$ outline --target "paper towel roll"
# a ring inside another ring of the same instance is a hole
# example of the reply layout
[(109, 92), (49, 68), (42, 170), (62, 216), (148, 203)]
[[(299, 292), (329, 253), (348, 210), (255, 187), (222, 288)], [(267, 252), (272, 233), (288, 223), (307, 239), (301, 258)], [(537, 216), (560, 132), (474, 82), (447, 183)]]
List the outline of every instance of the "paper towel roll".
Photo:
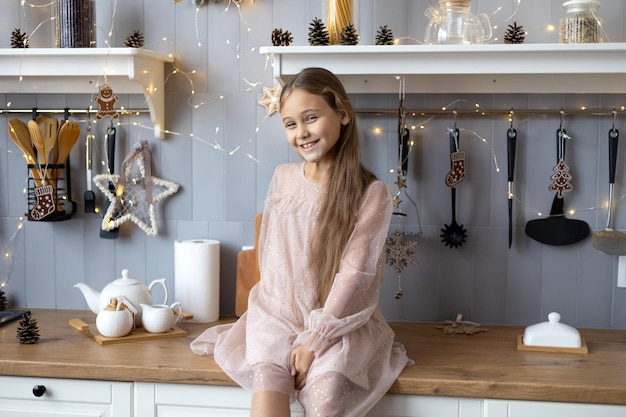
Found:
[(193, 240), (175, 240), (175, 291), (176, 301), (180, 302), (183, 309), (194, 315), (194, 321), (200, 323), (207, 323), (219, 320), (220, 266), (220, 242), (216, 240), (209, 240), (195, 239)]

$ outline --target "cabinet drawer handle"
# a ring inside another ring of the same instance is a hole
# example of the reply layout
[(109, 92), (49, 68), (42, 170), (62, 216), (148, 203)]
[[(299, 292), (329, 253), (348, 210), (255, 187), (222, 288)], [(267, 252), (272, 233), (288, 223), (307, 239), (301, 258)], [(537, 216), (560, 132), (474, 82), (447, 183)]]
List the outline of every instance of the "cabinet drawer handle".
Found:
[(46, 387), (43, 385), (35, 385), (32, 391), (35, 397), (41, 397), (45, 394), (46, 390)]

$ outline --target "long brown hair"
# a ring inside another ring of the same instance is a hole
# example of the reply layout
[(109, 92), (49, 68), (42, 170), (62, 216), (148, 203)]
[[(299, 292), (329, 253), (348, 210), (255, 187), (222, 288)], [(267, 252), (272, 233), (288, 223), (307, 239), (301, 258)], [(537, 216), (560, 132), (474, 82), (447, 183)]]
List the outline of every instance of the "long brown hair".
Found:
[(331, 72), (322, 68), (306, 68), (299, 73), (284, 86), (281, 95), (280, 102), (281, 108), (287, 96), (296, 88), (322, 97), (333, 110), (349, 116), (350, 122), (342, 127), (339, 139), (334, 148), (335, 159), (328, 172), (328, 191), (323, 202), (317, 221), (317, 227), (311, 249), (310, 267), (319, 278), (318, 299), (321, 306), (325, 303), (334, 281), (344, 250), (356, 224), (358, 211), (367, 187), (376, 179), (375, 175), (362, 165), (359, 139), (353, 107), (340, 80)]

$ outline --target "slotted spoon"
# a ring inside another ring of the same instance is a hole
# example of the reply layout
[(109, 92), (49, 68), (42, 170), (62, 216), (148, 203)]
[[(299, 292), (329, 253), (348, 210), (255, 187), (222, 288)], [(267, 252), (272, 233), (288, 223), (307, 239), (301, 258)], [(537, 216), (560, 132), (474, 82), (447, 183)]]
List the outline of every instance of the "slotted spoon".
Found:
[[(463, 225), (459, 225), (456, 220), (456, 185), (451, 187), (451, 196), (452, 220), (450, 224), (441, 229), (441, 232), (440, 236), (445, 246), (449, 246), (451, 248), (456, 248), (461, 246), (467, 240), (467, 232)], [(450, 150), (451, 154), (459, 151), (458, 140), (459, 142), (459, 130), (455, 128), (454, 130), (450, 132)]]

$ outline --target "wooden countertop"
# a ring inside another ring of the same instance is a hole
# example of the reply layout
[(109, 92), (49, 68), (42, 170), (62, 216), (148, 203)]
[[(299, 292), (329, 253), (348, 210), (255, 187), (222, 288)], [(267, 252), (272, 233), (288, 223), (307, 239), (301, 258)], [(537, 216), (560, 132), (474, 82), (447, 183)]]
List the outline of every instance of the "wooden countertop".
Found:
[[(530, 352), (516, 350), (517, 335), (523, 333), (523, 327), (501, 326), (482, 326), (490, 330), (469, 336), (443, 333), (439, 323), (392, 322), (398, 341), (403, 342), (415, 364), (406, 368), (391, 388), (389, 393), (441, 396), (613, 404), (626, 405), (626, 330), (580, 329), (589, 349), (589, 354)], [(32, 309), (33, 316), (38, 322), (41, 338), (39, 344), (23, 345), (16, 340), (17, 321), (0, 328), (0, 375), (197, 384), (214, 385), (235, 385), (221, 370), (212, 358), (194, 355), (189, 348), (189, 343), (210, 325), (183, 323), (179, 326), (189, 332), (187, 337), (104, 345), (99, 344), (77, 331), (68, 324), (69, 318), (77, 318), (95, 326), (95, 315), (89, 311)]]

